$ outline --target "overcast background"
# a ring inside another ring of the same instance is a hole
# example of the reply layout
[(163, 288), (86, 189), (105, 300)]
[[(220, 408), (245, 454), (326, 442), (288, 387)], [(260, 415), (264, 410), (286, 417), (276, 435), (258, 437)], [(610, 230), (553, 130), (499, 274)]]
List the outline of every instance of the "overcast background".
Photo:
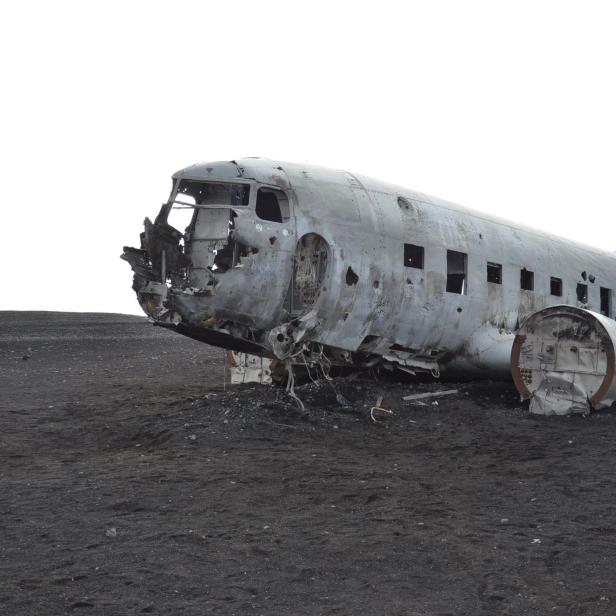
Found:
[(136, 245), (145, 215), (154, 216), (168, 192), (173, 171), (202, 160), (225, 160), (252, 155), (338, 167), (390, 181), (611, 250), (616, 250), (616, 19), (610, 2), (470, 2), (319, 2), (154, 2), (56, 2), (6, 2), (0, 10), (1, 77), (0, 154), (3, 193), (0, 254), (3, 269), (0, 308), (141, 312), (132, 291), (130, 266), (119, 259), (123, 244)]

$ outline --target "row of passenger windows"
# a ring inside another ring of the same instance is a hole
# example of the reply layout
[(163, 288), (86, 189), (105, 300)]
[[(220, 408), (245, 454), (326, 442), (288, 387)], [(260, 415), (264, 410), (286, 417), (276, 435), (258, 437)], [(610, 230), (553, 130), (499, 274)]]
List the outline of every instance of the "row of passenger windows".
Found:
[[(467, 294), (467, 255), (457, 251), (447, 250), (447, 274), (446, 291), (450, 293)], [(424, 247), (412, 244), (404, 244), (404, 266), (419, 269), (424, 269)], [(503, 279), (502, 272), (502, 264), (487, 261), (487, 282), (495, 284), (502, 284)], [(600, 287), (600, 312), (606, 316), (611, 317), (612, 309), (611, 289)], [(520, 289), (534, 292), (534, 272), (522, 267), (520, 271)], [(550, 294), (557, 297), (563, 297), (563, 279), (556, 277), (550, 277)], [(588, 284), (578, 283), (576, 290), (577, 300), (582, 303), (588, 303)], [(592, 275), (589, 279), (594, 282)]]

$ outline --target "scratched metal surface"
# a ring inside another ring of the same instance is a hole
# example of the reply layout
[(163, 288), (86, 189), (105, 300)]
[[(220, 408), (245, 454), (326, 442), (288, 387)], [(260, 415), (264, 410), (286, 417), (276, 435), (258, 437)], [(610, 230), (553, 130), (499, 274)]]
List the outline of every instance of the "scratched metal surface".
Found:
[[(178, 322), (194, 330), (217, 330), (232, 339), (250, 340), (258, 345), (261, 353), (285, 359), (303, 353), (310, 362), (316, 344), (336, 361), (356, 362), (359, 355), (418, 369), (501, 375), (509, 374), (509, 358), (515, 331), (526, 317), (545, 307), (560, 304), (586, 307), (596, 312), (600, 310), (599, 287), (616, 288), (616, 256), (409, 190), (346, 172), (264, 159), (243, 159), (233, 162), (203, 163), (178, 171), (173, 179), (249, 183), (252, 187), (249, 206), (230, 208), (236, 213), (234, 239), (253, 251), (225, 273), (212, 272), (214, 287), (203, 291), (182, 283), (153, 289), (163, 296), (155, 309), (141, 301), (147, 313), (172, 327)], [(301, 314), (290, 314), (285, 305), (294, 273), (294, 259), (300, 240), (311, 233), (323, 239), (327, 247), (327, 265), (316, 301)], [(263, 220), (254, 213), (255, 194), (259, 185), (282, 189), (289, 200), (289, 220), (282, 222)], [(446, 292), (446, 250), (467, 253), (467, 291), (464, 295)], [(403, 243), (424, 246), (424, 269), (403, 266)], [(502, 284), (489, 283), (486, 279), (487, 261), (502, 264)], [(520, 290), (520, 269), (534, 271), (534, 291)], [(563, 280), (563, 297), (550, 295), (550, 279), (553, 275)], [(576, 283), (588, 284), (588, 304), (581, 305), (576, 298)], [(162, 301), (172, 310), (161, 315)]]

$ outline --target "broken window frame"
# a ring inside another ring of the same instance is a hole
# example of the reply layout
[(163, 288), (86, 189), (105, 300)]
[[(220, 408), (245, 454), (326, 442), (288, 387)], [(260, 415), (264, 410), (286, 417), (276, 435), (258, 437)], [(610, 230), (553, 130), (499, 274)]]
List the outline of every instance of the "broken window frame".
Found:
[[(171, 203), (183, 203), (177, 199), (186, 193), (193, 196), (197, 205), (202, 207), (217, 206), (245, 208), (250, 207), (253, 190), (254, 181), (243, 181), (235, 178), (232, 180), (219, 180), (214, 178), (205, 180), (203, 178), (195, 179), (187, 177), (182, 177), (175, 186), (169, 201)], [(183, 183), (190, 183), (206, 185), (222, 185), (231, 187), (236, 186), (236, 187), (245, 186), (249, 189), (244, 203), (198, 203), (197, 196), (189, 192), (183, 192), (181, 189)]]
[[(193, 199), (194, 203), (185, 202), (173, 201), (171, 207), (168, 208), (165, 220), (166, 224), (172, 227), (184, 235), (185, 235), (187, 231), (194, 223), (196, 212), (197, 212), (196, 201), (192, 195), (185, 194), (185, 198)], [(183, 223), (187, 221), (187, 225)]]
[(419, 245), (404, 243), (404, 266), (407, 267), (417, 269), (424, 269), (425, 253), (424, 247)]
[(577, 283), (576, 292), (576, 297), (578, 302), (584, 304), (588, 304), (588, 285), (583, 283)]
[(502, 264), (487, 261), (487, 282), (494, 284), (502, 284)]
[[(446, 253), (447, 274), (446, 275), (446, 292), (455, 294), (464, 295), (468, 294), (468, 255), (460, 251), (452, 250), (448, 249)], [(460, 259), (461, 256), (462, 271), (459, 270), (460, 263), (455, 263), (453, 259)]]
[(612, 289), (604, 287), (600, 287), (600, 312), (605, 316), (612, 319)]
[[(170, 213), (173, 208), (182, 209), (186, 208), (201, 209), (231, 209), (236, 208), (245, 209), (254, 209), (254, 203), (256, 199), (256, 191), (254, 187), (258, 184), (253, 180), (246, 180), (238, 178), (231, 179), (227, 178), (220, 179), (214, 178), (205, 180), (201, 177), (183, 176), (175, 179), (167, 202), (163, 204), (160, 211), (155, 220), (156, 224), (168, 224), (168, 218)], [(183, 182), (192, 182), (202, 184), (214, 184), (245, 185), (249, 187), (247, 203), (239, 205), (235, 204), (218, 204), (214, 203), (208, 204), (197, 203), (197, 199), (192, 195), (195, 200), (195, 204), (191, 204), (177, 199), (184, 194), (191, 194), (181, 192), (180, 188)], [(194, 222), (194, 216), (191, 223)]]
[[(236, 241), (233, 235), (235, 225), (236, 211), (249, 210), (253, 207), (256, 192), (253, 187), (257, 185), (256, 181), (233, 178), (209, 178), (182, 176), (175, 179), (168, 202), (163, 205), (156, 219), (157, 225), (177, 228), (168, 222), (169, 217), (174, 209), (194, 211), (190, 223), (185, 229), (176, 229), (181, 235), (180, 250), (188, 259), (192, 259), (192, 254), (198, 244), (202, 242), (209, 244), (208, 250), (213, 254), (213, 260), (205, 269), (218, 274), (222, 274), (238, 265), (241, 259), (259, 251)], [(195, 237), (200, 216), (208, 215), (209, 211), (216, 220), (221, 214), (229, 221), (224, 225), (225, 231), (220, 236), (209, 237)], [(197, 286), (213, 285), (214, 280), (210, 277), (207, 283), (203, 280), (195, 281), (197, 276), (202, 275), (203, 267), (190, 267), (190, 275)], [(216, 187), (210, 192), (201, 189), (207, 184)], [(241, 190), (234, 194), (233, 187), (241, 187)], [(187, 196), (195, 200), (194, 204), (188, 202)], [(218, 199), (219, 195), (227, 197), (228, 203), (222, 198)], [(238, 203), (237, 196), (241, 196), (242, 203)], [(192, 190), (181, 190), (186, 187)], [(209, 203), (202, 202), (209, 199)]]
[(521, 290), (530, 291), (534, 291), (534, 271), (529, 270), (525, 267), (520, 270), (520, 286)]
[[(557, 297), (563, 297), (563, 280), (557, 277), (551, 276), (550, 281), (550, 295)], [(555, 288), (557, 288), (558, 292), (555, 292)]]

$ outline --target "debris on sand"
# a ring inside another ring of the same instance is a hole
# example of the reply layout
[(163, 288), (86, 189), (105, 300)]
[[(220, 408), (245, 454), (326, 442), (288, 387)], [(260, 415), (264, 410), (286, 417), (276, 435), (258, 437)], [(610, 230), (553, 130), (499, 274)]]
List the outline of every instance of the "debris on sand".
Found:
[(379, 396), (375, 406), (371, 407), (370, 412), (370, 417), (374, 423), (378, 423), (378, 422), (374, 415), (375, 411), (393, 415), (393, 411), (386, 409), (381, 407), (383, 400), (383, 396)]
[(450, 389), (452, 390), (447, 390), (421, 393), (404, 396), (402, 399), (406, 401), (416, 400), (420, 400), (432, 397), (438, 396), (453, 395), (459, 393), (459, 389)]

